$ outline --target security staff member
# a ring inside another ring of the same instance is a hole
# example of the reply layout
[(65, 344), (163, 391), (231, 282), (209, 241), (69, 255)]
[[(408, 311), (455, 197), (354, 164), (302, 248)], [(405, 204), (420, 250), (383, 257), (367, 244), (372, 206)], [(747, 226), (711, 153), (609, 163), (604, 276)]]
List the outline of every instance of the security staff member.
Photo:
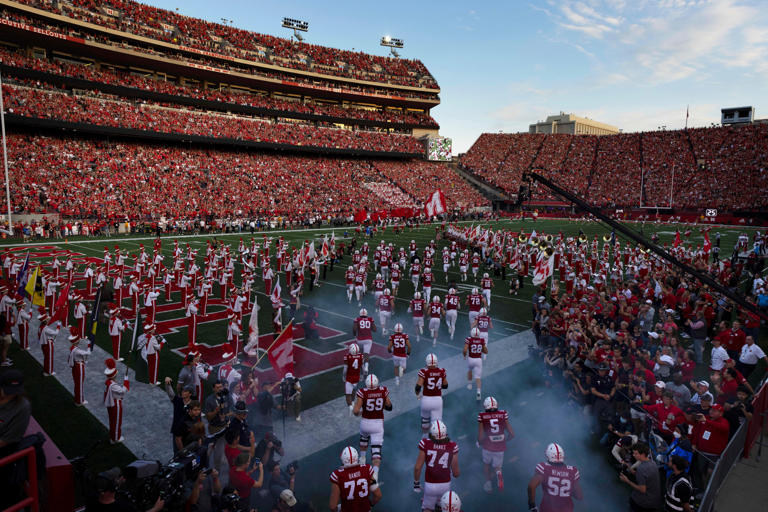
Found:
[(593, 408), (596, 432), (602, 431), (601, 418), (604, 415), (610, 414), (611, 410), (611, 400), (615, 393), (615, 388), (613, 380), (608, 374), (609, 366), (602, 362), (598, 367), (598, 375), (594, 380), (591, 388), (591, 392), (595, 397)]
[(688, 466), (688, 462), (682, 457), (676, 455), (671, 457), (670, 464), (673, 474), (668, 478), (667, 482), (665, 500), (665, 511), (670, 512), (690, 512), (693, 510), (691, 506), (691, 499), (693, 494), (692, 485), (686, 470)]

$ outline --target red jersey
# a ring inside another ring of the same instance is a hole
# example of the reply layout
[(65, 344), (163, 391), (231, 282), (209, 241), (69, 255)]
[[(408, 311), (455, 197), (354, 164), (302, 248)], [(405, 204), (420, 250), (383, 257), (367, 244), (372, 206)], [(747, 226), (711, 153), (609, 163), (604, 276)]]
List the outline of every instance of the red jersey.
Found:
[(380, 386), (376, 388), (362, 388), (358, 389), (356, 396), (362, 399), (362, 418), (367, 419), (379, 419), (383, 420), (383, 415), (384, 405), (389, 394), (387, 388), (384, 386)]
[(393, 307), (394, 301), (392, 295), (381, 295), (378, 301), (378, 305), (381, 311), (387, 312), (391, 312)]
[(407, 343), (409, 339), (408, 335), (403, 333), (396, 333), (390, 336), (390, 341), (393, 346), (393, 355), (399, 357), (407, 357)]
[(345, 277), (346, 283), (347, 285), (351, 285), (354, 284), (355, 280), (356, 272), (353, 270), (349, 270), (345, 273)]
[(380, 263), (381, 267), (389, 267), (390, 257), (388, 253), (383, 251), (380, 257)]
[(401, 277), (401, 271), (398, 269), (392, 269), (391, 272), (391, 280), (394, 284), (394, 282), (399, 282)]
[(459, 260), (459, 265), (462, 266), (467, 266), (468, 264), (468, 258), (465, 256), (461, 256)]
[(413, 317), (423, 317), (424, 313), (424, 309), (425, 301), (424, 299), (412, 299), (410, 305)]
[(443, 306), (442, 303), (436, 302), (430, 302), (429, 306), (430, 312), (430, 317), (433, 318), (440, 318), (441, 315), (443, 310)]
[(480, 256), (476, 254), (472, 257), (471, 261), (472, 263), (472, 267), (476, 268), (479, 267), (480, 261)]
[(470, 294), (467, 299), (469, 306), (469, 310), (473, 312), (479, 312), (482, 306), (482, 296), (479, 294)]
[(445, 369), (436, 367), (427, 367), (419, 370), (418, 375), (423, 381), (424, 386), (423, 391), (423, 396), (442, 396), (442, 388), (443, 382), (446, 378), (446, 374)]
[(414, 275), (418, 275), (421, 271), (421, 265), (418, 263), (413, 263), (411, 266), (411, 274)]
[(492, 285), (492, 281), (491, 278), (482, 278), (481, 281), (481, 288), (485, 290), (486, 289), (491, 289)]
[(481, 332), (486, 333), (489, 331), (490, 325), (490, 317), (486, 315), (480, 315), (476, 317), (477, 327)]
[(537, 465), (535, 470), (537, 474), (542, 475), (542, 480), (543, 498), (539, 507), (540, 512), (573, 512), (573, 502), (571, 497), (571, 493), (574, 483), (578, 481), (580, 477), (579, 471), (575, 467), (562, 464), (552, 464), (544, 462)]
[(355, 355), (347, 354), (345, 355), (344, 360), (347, 370), (346, 375), (346, 382), (354, 384), (359, 383), (361, 370), (364, 360), (364, 356), (361, 352)]
[(473, 358), (481, 358), (485, 344), (485, 340), (483, 338), (475, 337), (467, 337), (465, 340), (465, 345), (468, 349), (468, 357)]
[(338, 486), (340, 491), (340, 496), (341, 512), (368, 512), (372, 509), (369, 496), (369, 488), (374, 479), (373, 470), (371, 466), (366, 464), (347, 467), (342, 467), (334, 471), (330, 477), (330, 481)]
[(363, 286), (363, 285), (365, 281), (365, 274), (363, 273), (356, 273), (355, 276), (354, 282), (356, 286)]
[(359, 317), (355, 319), (355, 324), (357, 328), (357, 340), (372, 340), (372, 328), (376, 325), (371, 317)]
[(447, 295), (445, 301), (445, 306), (446, 310), (457, 310), (459, 306), (459, 299), (458, 295)]
[(423, 286), (429, 288), (431, 288), (434, 276), (431, 272), (427, 273), (424, 273), (422, 276)]
[(419, 450), (425, 453), (425, 463), (426, 467), (425, 474), (425, 481), (431, 483), (446, 483), (451, 481), (451, 464), (453, 459), (458, 453), (458, 447), (457, 443), (450, 441), (446, 443), (437, 443), (431, 439), (427, 438), (423, 438), (419, 444)]
[(373, 288), (375, 292), (383, 292), (386, 286), (385, 281), (382, 279), (375, 279), (373, 283)]
[(506, 448), (506, 424), (508, 420), (508, 413), (502, 409), (495, 411), (486, 411), (478, 413), (478, 422), (482, 424), (485, 435), (481, 443), (482, 449), (495, 452), (503, 452)]

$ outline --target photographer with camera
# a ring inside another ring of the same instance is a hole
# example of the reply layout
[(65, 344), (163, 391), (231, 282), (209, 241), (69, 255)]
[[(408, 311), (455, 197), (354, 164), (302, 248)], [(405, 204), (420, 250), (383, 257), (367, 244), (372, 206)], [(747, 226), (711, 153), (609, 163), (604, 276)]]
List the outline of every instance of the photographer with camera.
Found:
[[(253, 457), (253, 450), (249, 453), (240, 453), (235, 460), (235, 464), (229, 471), (229, 484), (236, 489), (240, 498), (240, 507), (249, 509), (255, 508), (255, 504), (258, 494), (252, 490), (262, 488), (264, 477), (264, 470), (263, 465), (258, 458)], [(258, 479), (253, 479), (253, 472), (258, 469)]]
[[(225, 495), (222, 490), (222, 483), (218, 471), (214, 469), (209, 469), (204, 471), (200, 471), (192, 487), (190, 495), (186, 503), (189, 512), (211, 512), (215, 510), (222, 510), (223, 504), (222, 499)], [(230, 510), (238, 510), (236, 508)]]
[(174, 427), (173, 432), (177, 451), (180, 451), (190, 444), (195, 443), (201, 444), (202, 440), (205, 435), (205, 428), (201, 418), (201, 405), (197, 400), (191, 400), (188, 405), (186, 416), (181, 419)]
[[(95, 499), (88, 503), (85, 509), (86, 512), (135, 512), (137, 509), (131, 501), (118, 493), (118, 480), (102, 474), (95, 479)], [(158, 512), (162, 510), (165, 504), (164, 500), (158, 497), (153, 507), (149, 508), (146, 512)]]
[(277, 503), (280, 499), (281, 493), (287, 489), (291, 491), (291, 493), (295, 493), (295, 479), (298, 468), (298, 462), (294, 461), (288, 464), (285, 471), (283, 471), (279, 462), (273, 462), (267, 467), (270, 472), (269, 488), (269, 492), (273, 501), (273, 508), (277, 508)]
[(246, 404), (242, 401), (238, 401), (235, 405), (233, 413), (226, 430), (225, 437), (230, 438), (237, 439), (236, 446), (242, 451), (246, 452), (250, 450), (252, 434), (247, 422), (247, 416), (248, 412)]
[(233, 414), (232, 410), (234, 407), (229, 391), (221, 381), (217, 380), (213, 386), (213, 393), (209, 395), (206, 399), (204, 408), (206, 419), (208, 423), (208, 435), (216, 438), (209, 448), (209, 458), (212, 462), (212, 466), (221, 472), (225, 470), (225, 462), (224, 449), (226, 442), (223, 435)]
[(256, 457), (260, 458), (265, 465), (269, 465), (270, 462), (279, 462), (284, 454), (282, 442), (273, 432), (267, 432), (263, 438), (258, 443), (256, 447), (255, 454)]
[(166, 392), (170, 399), (173, 406), (173, 415), (170, 429), (173, 452), (175, 455), (178, 450), (175, 440), (174, 429), (178, 422), (182, 420), (186, 415), (189, 404), (192, 400), (193, 388), (182, 388), (178, 395), (172, 386), (172, 379), (166, 376), (165, 380)]
[(294, 416), (297, 422), (301, 422), (301, 385), (298, 378), (294, 377), (292, 373), (288, 372), (280, 384), (281, 390), (283, 409)]
[(272, 393), (280, 384), (280, 382), (272, 383), (266, 381), (261, 384), (261, 390), (256, 397), (254, 411), (254, 424), (253, 428), (257, 438), (262, 438), (268, 433), (274, 431), (272, 414), (273, 410), (282, 408), (282, 405), (278, 404), (275, 400)]

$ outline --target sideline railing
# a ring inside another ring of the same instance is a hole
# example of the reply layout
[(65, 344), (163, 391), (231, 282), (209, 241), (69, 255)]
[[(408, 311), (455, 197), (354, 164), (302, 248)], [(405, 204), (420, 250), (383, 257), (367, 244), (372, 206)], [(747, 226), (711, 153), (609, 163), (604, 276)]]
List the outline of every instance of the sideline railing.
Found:
[(8, 508), (2, 512), (13, 512), (29, 507), (32, 512), (39, 512), (39, 500), (37, 470), (37, 463), (35, 447), (29, 447), (0, 459), (0, 467), (7, 466), (25, 457), (27, 458), (27, 478), (25, 486), (27, 497)]

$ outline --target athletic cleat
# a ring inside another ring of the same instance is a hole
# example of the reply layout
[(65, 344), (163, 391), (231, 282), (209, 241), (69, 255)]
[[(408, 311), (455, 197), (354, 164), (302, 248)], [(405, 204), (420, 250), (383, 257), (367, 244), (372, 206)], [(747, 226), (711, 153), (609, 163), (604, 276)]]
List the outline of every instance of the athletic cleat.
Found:
[(470, 390), (472, 389), (472, 384), (470, 383), (467, 384), (467, 389)]
[(492, 492), (492, 484), (490, 480), (486, 480), (483, 486), (483, 489), (485, 493), (491, 494)]
[(353, 415), (353, 411), (354, 405), (352, 404), (351, 403), (348, 407), (349, 412), (349, 416), (352, 417)]
[(497, 486), (500, 491), (504, 489), (504, 483), (503, 476), (501, 471), (497, 471), (496, 473), (497, 479)]
[(433, 339), (433, 347), (436, 346), (436, 339)]
[(400, 382), (400, 377), (398, 376), (399, 377), (395, 377), (395, 380), (396, 386), (399, 386)]
[(478, 389), (476, 393), (476, 400), (479, 401), (481, 400), (481, 391)]

